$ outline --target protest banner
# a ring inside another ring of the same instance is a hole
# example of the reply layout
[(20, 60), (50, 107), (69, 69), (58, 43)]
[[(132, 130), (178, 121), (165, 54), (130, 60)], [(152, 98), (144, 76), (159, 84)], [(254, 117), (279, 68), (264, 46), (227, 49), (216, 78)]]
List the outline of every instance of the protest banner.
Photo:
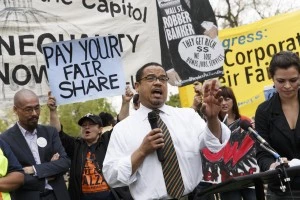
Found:
[[(241, 113), (246, 116), (253, 117), (258, 105), (265, 100), (264, 91), (264, 87), (272, 84), (272, 81), (268, 74), (268, 68), (272, 55), (283, 50), (287, 50), (299, 53), (300, 47), (300, 33), (298, 28), (300, 25), (299, 16), (300, 18), (300, 11), (284, 14), (264, 19), (251, 24), (235, 28), (221, 30), (219, 36), (225, 49), (224, 76), (219, 79), (222, 85), (228, 86), (232, 88), (236, 96)], [(188, 107), (192, 105), (194, 93), (191, 85), (179, 89), (181, 105)]]
[(125, 90), (125, 78), (122, 63), (119, 41), (117, 37), (113, 36), (108, 36), (104, 37), (97, 37), (53, 43), (42, 45), (43, 53), (45, 57), (47, 68), (47, 73), (49, 78), (49, 82), (52, 93), (56, 98), (58, 106), (59, 105), (90, 100), (99, 98), (124, 94)]
[(125, 82), (130, 81), (138, 68), (147, 62), (155, 61), (160, 63), (160, 50), (156, 8), (156, 1), (128, 0), (84, 0), (80, 1), (68, 0), (16, 0), (12, 1), (8, 0), (4, 0), (0, 2), (0, 23), (1, 27), (0, 32), (0, 101), (2, 106), (11, 105), (15, 92), (23, 88), (32, 89), (40, 98), (42, 103), (45, 103), (49, 89), (48, 75), (46, 69), (46, 65), (42, 50), (41, 45), (50, 43), (90, 37), (114, 35), (117, 37), (120, 48), (125, 75)]
[(169, 83), (179, 86), (182, 86), (190, 84), (197, 80), (202, 81), (206, 79), (223, 76), (224, 50), (221, 43), (218, 39), (217, 34), (217, 29), (215, 16), (211, 6), (209, 0), (194, 0), (190, 6), (185, 1), (175, 0), (157, 0), (158, 10), (158, 20), (159, 22), (162, 64), (167, 72), (170, 79)]

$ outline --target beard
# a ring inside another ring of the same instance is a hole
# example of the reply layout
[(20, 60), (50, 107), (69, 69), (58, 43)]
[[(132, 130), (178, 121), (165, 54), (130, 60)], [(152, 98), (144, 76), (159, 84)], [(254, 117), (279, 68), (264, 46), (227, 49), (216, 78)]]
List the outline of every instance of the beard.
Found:
[(28, 120), (27, 127), (28, 129), (33, 130), (37, 128), (38, 122), (38, 118), (34, 117), (36, 118), (32, 118)]

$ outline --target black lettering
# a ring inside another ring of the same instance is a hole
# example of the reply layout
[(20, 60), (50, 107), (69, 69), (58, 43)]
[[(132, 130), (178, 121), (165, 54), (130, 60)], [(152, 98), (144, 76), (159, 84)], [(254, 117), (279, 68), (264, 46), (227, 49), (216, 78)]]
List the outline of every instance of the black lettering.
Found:
[(72, 56), (73, 50), (72, 46), (73, 48), (71, 41), (69, 44), (69, 49), (66, 45), (66, 44), (63, 43), (62, 45), (64, 48), (69, 54), (69, 63), (73, 62), (72, 61)]
[(114, 36), (110, 36), (108, 37), (110, 46), (111, 54), (112, 58), (114, 57), (114, 53), (113, 48), (115, 51), (118, 55), (118, 56), (122, 56), (121, 55), (117, 48), (116, 48), (118, 45), (118, 39)]
[(256, 61), (257, 66), (260, 66), (260, 59), (261, 61), (265, 59), (265, 55), (264, 50), (262, 47), (260, 47), (254, 50)]
[(75, 86), (75, 82), (73, 81), (72, 83), (74, 95), (76, 98), (77, 94), (77, 91), (83, 90), (82, 91), (85, 96), (86, 94), (86, 92), (84, 86), (84, 82), (85, 81), (81, 80), (81, 85), (79, 86)]
[(81, 46), (84, 51), (85, 55), (85, 62), (87, 59), (87, 53), (88, 55), (87, 50), (87, 40), (84, 40), (84, 46), (81, 42), (83, 41), (79, 41), (79, 45)]
[[(132, 44), (133, 48), (132, 46), (132, 50), (133, 54), (135, 51), (137, 42), (139, 35), (136, 35), (133, 41), (133, 39), (132, 39), (130, 35), (125, 35), (127, 36), (129, 40)], [(121, 47), (121, 42), (120, 45)], [(122, 53), (122, 50), (121, 51)], [(120, 57), (120, 54), (119, 55)]]
[(91, 74), (90, 75), (90, 71), (88, 67), (88, 63), (89, 64), (91, 63), (89, 62), (90, 61), (86, 62), (80, 64), (85, 66), (86, 73), (87, 73), (85, 77), (92, 77), (95, 75)]
[(96, 174), (95, 175), (96, 178), (95, 185), (103, 184), (100, 182), (101, 178), (100, 180), (100, 175)]
[[(99, 44), (96, 40), (92, 39), (90, 39), (89, 42), (89, 52), (90, 58), (94, 59), (92, 60), (97, 60), (99, 56), (99, 48), (100, 48)], [(97, 53), (96, 54), (96, 55), (93, 56), (93, 52)]]
[[(123, 52), (122, 38), (126, 37), (125, 36), (125, 34), (118, 34), (118, 36), (120, 47), (120, 51)], [(126, 34), (126, 36), (127, 36), (127, 35)], [(299, 35), (299, 37), (300, 37), (300, 36)]]
[(63, 4), (64, 3), (65, 5), (69, 5), (72, 4), (72, 1), (61, 0)]
[(87, 176), (85, 175), (83, 175), (82, 181), (82, 185), (88, 185), (88, 183)]
[(91, 176), (89, 176), (89, 185), (92, 186), (94, 185), (92, 181), (93, 180)]
[[(40, 52), (42, 53), (41, 45), (42, 45), (44, 40), (47, 39), (51, 40), (51, 42), (57, 42), (56, 38), (50, 33), (45, 33), (43, 34), (38, 37), (37, 43), (37, 47), (39, 51)], [(47, 43), (49, 43), (48, 41)]]
[(77, 79), (77, 75), (80, 74), (80, 75), (83, 79), (85, 77), (82, 71), (81, 72), (81, 68), (77, 65), (79, 64), (74, 64), (74, 75), (73, 79), (76, 80)]
[(34, 39), (34, 35), (20, 35), (19, 38), (20, 54), (21, 55), (33, 55), (37, 54), (33, 51), (25, 51), (25, 47), (28, 46), (33, 47), (33, 43), (32, 42), (28, 43), (30, 42), (25, 42), (25, 39)]
[(94, 83), (92, 79), (90, 79), (87, 85), (87, 94), (89, 94), (90, 89), (94, 89), (93, 88), (97, 90), (98, 93), (100, 91), (96, 84)]
[(255, 71), (257, 74), (256, 78), (257, 82), (260, 82), (265, 81), (265, 77), (262, 69), (256, 69)]
[(104, 43), (105, 49), (105, 51), (106, 55), (104, 56), (101, 50), (103, 49), (101, 45), (100, 46), (100, 42), (99, 39), (100, 41), (100, 37), (97, 41), (100, 49), (99, 50), (100, 56), (103, 60), (104, 59), (110, 58), (108, 51), (108, 47), (107, 43), (106, 38), (102, 38)]
[(245, 63), (245, 56), (242, 52), (238, 52), (236, 55), (236, 62), (241, 65)]
[(253, 73), (248, 72), (250, 71), (251, 68), (252, 70), (252, 66), (247, 66), (246, 68), (245, 66), (245, 70), (246, 80), (247, 84), (250, 84), (251, 80), (250, 82), (250, 77), (253, 76)]
[(68, 80), (69, 80), (68, 75), (68, 74), (72, 74), (73, 73), (72, 70), (68, 71), (66, 70), (72, 67), (74, 66), (72, 65), (68, 65), (64, 67), (63, 68), (65, 76), (65, 79)]
[(73, 90), (67, 87), (68, 86), (72, 85), (71, 84), (71, 83), (67, 81), (64, 81), (59, 84), (59, 89), (63, 91), (69, 92), (69, 94), (64, 94), (66, 95), (60, 94), (61, 97), (66, 99), (72, 97), (73, 95)]
[(133, 9), (133, 5), (132, 7), (130, 2), (129, 1), (127, 6), (128, 10), (128, 15), (131, 19), (131, 10)]
[(82, 3), (85, 8), (89, 9), (93, 9), (95, 7), (95, 3), (90, 5), (89, 6), (86, 2), (86, 0), (82, 0)]
[(109, 75), (110, 87), (111, 89), (115, 89), (119, 88), (119, 85), (114, 85), (114, 83), (118, 81), (117, 74), (111, 74), (113, 75)]
[(111, 89), (105, 85), (107, 82), (107, 78), (105, 77), (98, 77), (98, 82), (99, 90), (102, 91), (102, 85), (105, 89), (109, 90), (107, 89)]
[(54, 52), (52, 47), (43, 47), (43, 50), (46, 62), (47, 67), (49, 67), (49, 63), (48, 59), (52, 57), (53, 56), (53, 52)]
[(224, 62), (227, 66), (232, 67), (230, 66), (234, 66), (234, 63), (229, 63), (227, 59), (227, 57), (230, 57), (226, 55), (228, 54), (226, 53), (232, 52), (232, 50), (231, 49), (227, 49), (225, 52), (225, 58)]
[(121, 11), (121, 7), (116, 3), (110, 2), (110, 13), (113, 18), (115, 16), (114, 13), (120, 13)]
[[(133, 10), (133, 18), (138, 21), (142, 18), (142, 14), (140, 10), (140, 9), (137, 8)], [(136, 16), (137, 15), (139, 16)]]
[(97, 70), (100, 74), (105, 75), (100, 69), (101, 67), (101, 63), (98, 61), (92, 61), (93, 68), (94, 70), (94, 74), (97, 75), (98, 75)]
[(3, 40), (2, 36), (0, 36), (0, 55), (3, 55), (2, 48), (3, 47), (5, 48), (9, 55), (16, 55), (15, 51), (15, 47), (14, 38), (13, 36), (8, 36), (9, 41), (9, 45), (6, 41)]
[(39, 70), (39, 74), (37, 71), (35, 66), (33, 64), (31, 67), (32, 74), (34, 78), (36, 83), (41, 83), (42, 81), (43, 75), (45, 75), (47, 80), (48, 80), (47, 71), (46, 72), (46, 67), (45, 65), (41, 65)]
[(58, 66), (58, 60), (60, 56), (65, 64), (67, 63), (67, 62), (65, 58), (63, 53), (58, 45), (57, 44), (55, 50), (56, 48), (56, 57), (55, 55), (56, 61), (56, 66)]
[(108, 5), (107, 1), (105, 0), (99, 0), (100, 3), (104, 3), (102, 5), (100, 4), (97, 8), (98, 11), (101, 12), (107, 12), (108, 13), (109, 12)]
[[(12, 71), (12, 80), (17, 84), (23, 86), (27, 84), (29, 83), (27, 82), (29, 82), (31, 78), (31, 74), (29, 69), (24, 65), (20, 64), (20, 65), (15, 66), (13, 70)], [(23, 80), (19, 80), (17, 74), (17, 72), (20, 70), (24, 70), (26, 75), (21, 77), (25, 77), (25, 79)]]
[(5, 75), (0, 71), (0, 78), (3, 83), (7, 85), (9, 84), (9, 63), (4, 63), (4, 67)]

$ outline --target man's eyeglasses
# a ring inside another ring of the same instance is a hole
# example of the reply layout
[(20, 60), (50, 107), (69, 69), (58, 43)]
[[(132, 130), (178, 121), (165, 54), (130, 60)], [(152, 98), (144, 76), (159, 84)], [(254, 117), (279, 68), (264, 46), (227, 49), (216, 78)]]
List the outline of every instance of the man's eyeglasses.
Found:
[(168, 77), (163, 75), (158, 77), (154, 75), (150, 75), (146, 76), (140, 79), (139, 81), (143, 80), (144, 79), (148, 82), (153, 82), (158, 80), (163, 83), (166, 83), (169, 79)]
[(42, 106), (38, 105), (34, 107), (28, 107), (22, 108), (15, 106), (17, 108), (23, 111), (24, 113), (29, 114), (31, 114), (34, 110), (37, 114), (37, 112), (40, 112), (41, 107)]

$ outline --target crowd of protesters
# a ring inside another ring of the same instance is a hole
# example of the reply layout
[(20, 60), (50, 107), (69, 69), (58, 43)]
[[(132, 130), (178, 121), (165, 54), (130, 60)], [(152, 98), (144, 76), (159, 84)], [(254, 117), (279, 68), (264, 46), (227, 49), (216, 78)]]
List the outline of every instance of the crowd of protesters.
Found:
[[(49, 93), (47, 105), (50, 111), (50, 126), (38, 124), (41, 107), (38, 96), (30, 90), (22, 89), (15, 94), (13, 109), (19, 120), (10, 128), (0, 135), (0, 195), (1, 199), (74, 200), (86, 200), (97, 199), (101, 200), (136, 199), (193, 199), (252, 200), (258, 197), (253, 187), (222, 192), (217, 195), (202, 195), (203, 190), (235, 177), (277, 169), (283, 165), (298, 166), (300, 161), (299, 147), (300, 141), (298, 121), (299, 111), (299, 97), (300, 60), (297, 54), (287, 51), (283, 51), (274, 55), (270, 63), (269, 71), (277, 93), (257, 107), (255, 118), (256, 130), (260, 135), (281, 157), (277, 158), (259, 144), (249, 131), (241, 129), (241, 123), (253, 124), (251, 119), (241, 114), (238, 107), (237, 100), (231, 88), (222, 85), (215, 79), (208, 80), (203, 83), (198, 82), (194, 83), (195, 96), (192, 108), (175, 108), (165, 104), (168, 92), (168, 77), (162, 65), (153, 62), (145, 64), (136, 72), (135, 95), (128, 86), (122, 98), (121, 110), (115, 119), (110, 113), (99, 111), (101, 113), (87, 113), (79, 119), (80, 137), (73, 137), (65, 132), (59, 118), (55, 97)], [(300, 178), (296, 175), (286, 186), (290, 192), (281, 191), (280, 181), (275, 181), (269, 185), (266, 196), (268, 200), (300, 198)], [(68, 188), (66, 185), (63, 176), (66, 172), (70, 173)], [(134, 112), (130, 112), (131, 99)], [(237, 161), (237, 154), (244, 154)], [(235, 147), (237, 151), (227, 151)]]

